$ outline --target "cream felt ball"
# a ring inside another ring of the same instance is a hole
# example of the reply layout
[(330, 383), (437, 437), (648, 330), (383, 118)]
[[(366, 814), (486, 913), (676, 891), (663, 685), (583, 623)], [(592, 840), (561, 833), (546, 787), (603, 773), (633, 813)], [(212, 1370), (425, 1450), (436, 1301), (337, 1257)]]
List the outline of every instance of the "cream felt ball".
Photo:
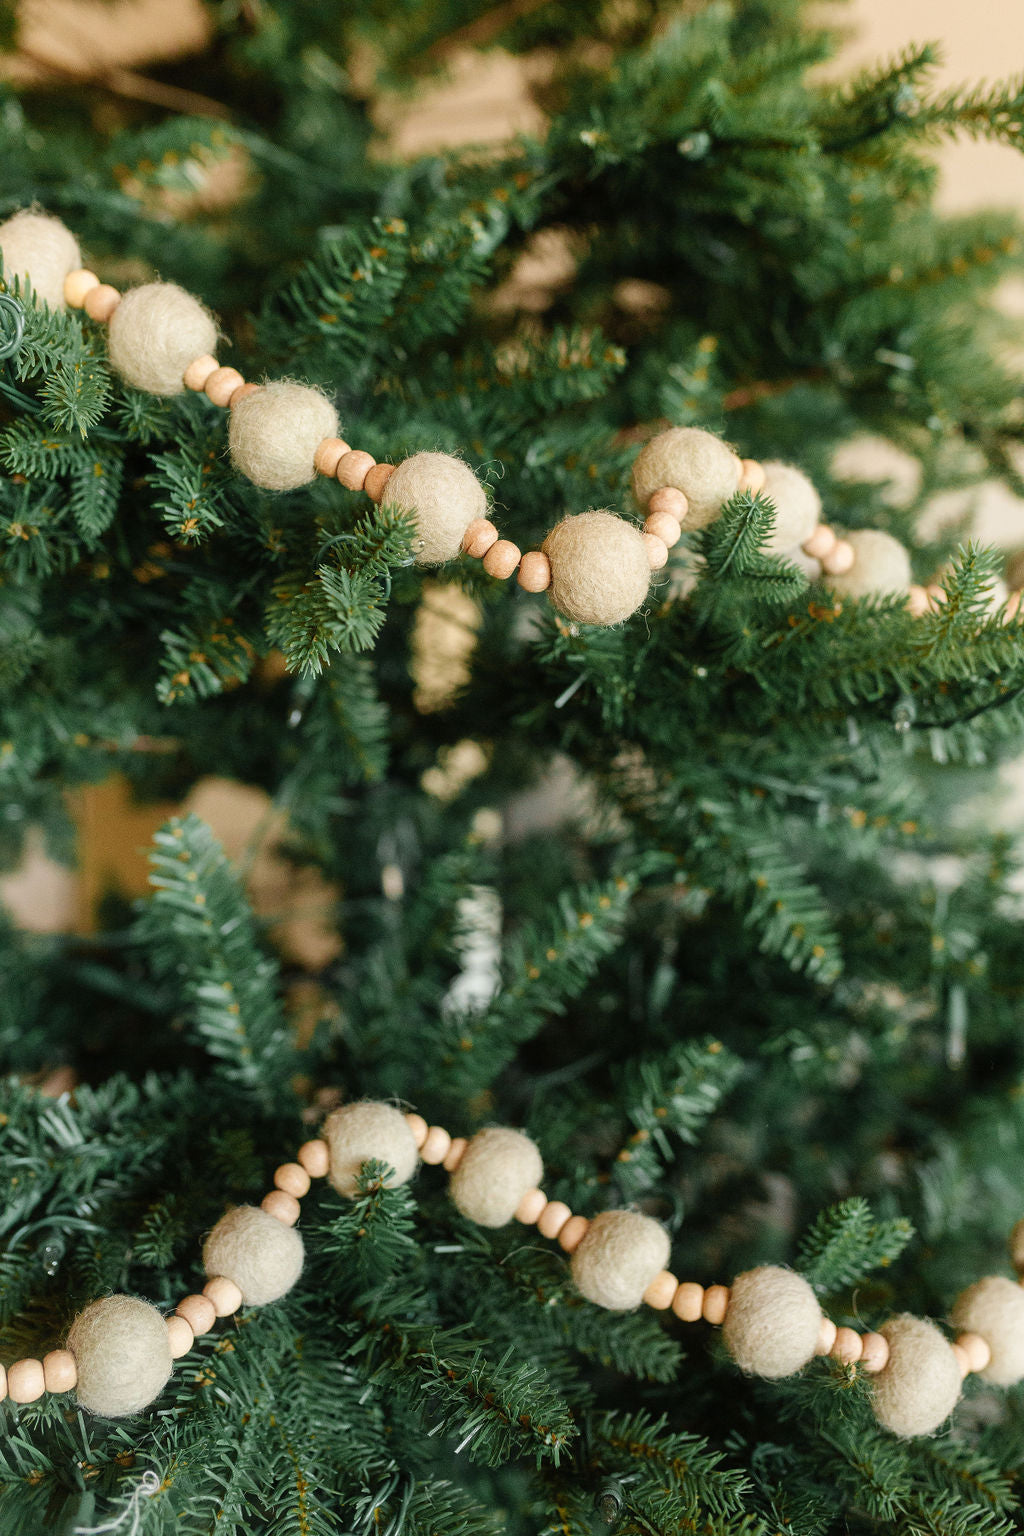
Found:
[(642, 448), (633, 465), (633, 489), (641, 512), (646, 512), (649, 499), (655, 490), (668, 486), (683, 492), (689, 505), (684, 524), (687, 529), (699, 529), (716, 520), (723, 505), (736, 493), (741, 473), (739, 461), (728, 446), (712, 433), (697, 428), (680, 427), (669, 429), (655, 436)]
[(223, 1276), (236, 1284), (246, 1305), (263, 1305), (280, 1299), (291, 1289), (301, 1275), (304, 1259), (304, 1247), (300, 1234), (258, 1207), (240, 1206), (228, 1211), (214, 1227), (204, 1244), (203, 1263), (208, 1278)]
[(821, 519), (821, 500), (816, 488), (804, 473), (794, 466), (776, 461), (764, 462), (765, 482), (760, 494), (774, 503), (776, 514), (772, 535), (766, 547), (769, 552), (779, 554), (793, 550), (808, 538)]
[(648, 595), (651, 571), (643, 536), (634, 525), (607, 511), (591, 511), (566, 517), (549, 532), (541, 548), (550, 561), (551, 577), (549, 596), (554, 608), (573, 621), (604, 626), (620, 623), (633, 614)]
[(184, 374), (190, 363), (203, 354), (212, 352), (217, 343), (217, 328), (213, 318), (198, 299), (174, 283), (154, 282), (129, 290), (114, 310), (108, 323), (108, 355), (112, 367), (133, 387), (161, 396), (171, 396), (184, 392)]
[(882, 1370), (874, 1377), (873, 1410), (878, 1421), (897, 1436), (906, 1437), (933, 1433), (946, 1420), (958, 1401), (961, 1389), (960, 1369), (950, 1343), (934, 1323), (909, 1314), (900, 1314), (890, 1320), (878, 1330), (889, 1344), (889, 1358)]
[(912, 576), (909, 556), (903, 544), (882, 530), (864, 529), (845, 534), (845, 538), (855, 551), (855, 561), (850, 570), (842, 575), (830, 575), (825, 578), (829, 587), (839, 595), (856, 598), (905, 593), (911, 584)]
[(952, 1312), (952, 1321), (959, 1330), (978, 1334), (988, 1345), (991, 1352), (990, 1362), (979, 1374), (986, 1380), (999, 1387), (1009, 1387), (1024, 1378), (1024, 1292), (1020, 1285), (1003, 1276), (990, 1276), (981, 1279), (966, 1289), (957, 1299)]
[(667, 1231), (654, 1219), (634, 1211), (610, 1210), (596, 1215), (572, 1256), (571, 1273), (576, 1287), (585, 1298), (607, 1309), (625, 1311), (639, 1306), (648, 1287), (657, 1274), (667, 1267), (670, 1251), (670, 1240)]
[(81, 267), (81, 254), (75, 237), (58, 218), (25, 209), (0, 224), (0, 251), (3, 257), (4, 275), (8, 280), (27, 277), (36, 296), (54, 309), (65, 308), (64, 281), (70, 272)]
[(460, 552), (464, 535), (472, 522), (486, 517), (487, 501), (484, 488), (467, 464), (456, 457), (438, 452), (421, 452), (402, 461), (388, 478), (383, 498), (385, 503), (414, 516), (417, 530), (413, 545), (415, 564), (422, 566), (436, 565), (453, 558)]
[(239, 400), (231, 409), (229, 423), (229, 449), (234, 466), (251, 481), (263, 489), (282, 491), (298, 488), (316, 478), (315, 454), (322, 440), (338, 435), (339, 426), (336, 412), (330, 401), (317, 389), (287, 381), (278, 381), (259, 386)]
[(728, 1309), (723, 1326), (724, 1341), (736, 1364), (746, 1372), (769, 1379), (787, 1377), (799, 1371), (814, 1355), (821, 1325), (822, 1313), (814, 1291), (806, 1280), (795, 1272), (779, 1266), (763, 1266), (741, 1273), (731, 1284)]
[(393, 1171), (384, 1181), (389, 1186), (405, 1183), (412, 1175), (418, 1163), (417, 1145), (412, 1131), (403, 1114), (392, 1106), (382, 1102), (360, 1101), (344, 1105), (332, 1112), (325, 1121), (321, 1133), (329, 1152), (329, 1181), (340, 1194), (350, 1197), (357, 1193), (359, 1171), (365, 1162), (375, 1160), (388, 1164)]
[(117, 1294), (92, 1303), (72, 1323), (66, 1345), (77, 1365), (77, 1398), (84, 1408), (103, 1417), (116, 1418), (139, 1412), (157, 1397), (172, 1373), (172, 1357), (167, 1326), (159, 1311), (143, 1299)]
[(503, 1127), (487, 1127), (471, 1138), (450, 1181), (451, 1198), (459, 1211), (470, 1220), (487, 1227), (497, 1228), (511, 1221), (524, 1194), (539, 1184), (543, 1174), (542, 1157), (534, 1142), (522, 1132)]

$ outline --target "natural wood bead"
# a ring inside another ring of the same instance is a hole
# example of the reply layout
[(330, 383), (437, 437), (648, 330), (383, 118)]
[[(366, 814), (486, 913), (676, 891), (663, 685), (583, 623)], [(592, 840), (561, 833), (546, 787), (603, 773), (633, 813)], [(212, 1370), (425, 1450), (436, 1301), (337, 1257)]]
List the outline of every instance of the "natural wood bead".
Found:
[(78, 1377), (77, 1364), (74, 1356), (68, 1349), (58, 1349), (48, 1353), (43, 1357), (42, 1364), (46, 1392), (57, 1394), (71, 1391), (77, 1384)]
[(490, 520), (483, 518), (476, 518), (468, 526), (463, 537), (462, 546), (464, 551), (473, 558), (481, 559), (498, 540), (499, 536), (497, 527)]
[(229, 409), (233, 409), (242, 399), (258, 390), (261, 387), (255, 383), (247, 382), (242, 384), (237, 388), (233, 392), (228, 403)]
[(667, 548), (673, 547), (680, 539), (682, 530), (679, 521), (669, 513), (662, 512), (648, 514), (644, 524), (644, 531), (661, 539)]
[(861, 1369), (871, 1374), (875, 1374), (881, 1371), (889, 1360), (889, 1344), (884, 1335), (870, 1331), (862, 1337), (862, 1352), (860, 1362)]
[(451, 1146), (451, 1138), (449, 1133), (440, 1126), (433, 1125), (429, 1127), (425, 1141), (420, 1149), (420, 1157), (426, 1164), (437, 1165), (443, 1162)]
[(517, 576), (518, 585), (528, 592), (537, 593), (549, 590), (552, 578), (549, 557), (542, 551), (530, 551), (522, 556)]
[(403, 1115), (413, 1136), (418, 1150), (422, 1148), (428, 1136), (428, 1125), (425, 1119), (417, 1113), (410, 1112)]
[(747, 491), (755, 494), (763, 488), (766, 481), (766, 471), (760, 462), (749, 459), (740, 460), (741, 473), (737, 489), (741, 491)]
[(515, 572), (521, 557), (521, 553), (517, 545), (508, 540), (500, 539), (485, 553), (482, 561), (484, 569), (491, 577), (501, 580), (507, 579)]
[(202, 354), (190, 363), (183, 374), (183, 382), (186, 388), (195, 392), (203, 391), (208, 380), (218, 369), (219, 365), (217, 359), (210, 354)]
[(667, 486), (654, 490), (647, 503), (648, 517), (664, 514), (669, 515), (681, 526), (685, 520), (688, 510), (688, 502), (684, 493), (676, 488)]
[(396, 468), (394, 465), (377, 463), (373, 465), (366, 475), (363, 486), (363, 491), (376, 505), (383, 500), (387, 483)]
[(18, 1404), (29, 1404), (41, 1398), (46, 1390), (43, 1364), (40, 1360), (33, 1358), (27, 1358), (16, 1361), (7, 1369), (7, 1392), (12, 1401)]
[(643, 1293), (643, 1302), (654, 1310), (666, 1310), (671, 1306), (678, 1287), (677, 1277), (668, 1270), (660, 1270)]
[(547, 1205), (547, 1198), (543, 1191), (536, 1187), (527, 1191), (523, 1196), (514, 1214), (516, 1220), (526, 1225), (533, 1225)]
[(171, 1357), (177, 1359), (185, 1355), (192, 1349), (194, 1342), (193, 1330), (187, 1320), (181, 1316), (176, 1314), (166, 1319), (166, 1324)]
[(81, 308), (88, 293), (101, 284), (97, 275), (88, 269), (76, 269), (68, 274), (64, 281), (64, 298), (68, 306), (72, 308)]
[(916, 618), (921, 617), (929, 611), (931, 605), (927, 590), (922, 586), (913, 583), (907, 591), (907, 607), (912, 616)]
[(327, 437), (320, 442), (314, 454), (314, 466), (320, 475), (329, 478), (334, 478), (339, 463), (342, 457), (351, 450), (351, 445), (338, 437)]
[(846, 1364), (853, 1364), (861, 1359), (863, 1352), (863, 1341), (861, 1335), (849, 1327), (839, 1327), (831, 1351), (832, 1357)]
[(977, 1333), (967, 1332), (957, 1337), (955, 1344), (963, 1353), (967, 1362), (967, 1368), (964, 1374), (981, 1372), (987, 1368), (991, 1361), (991, 1348), (985, 1339)]
[(207, 1333), (214, 1325), (217, 1314), (213, 1303), (207, 1296), (199, 1294), (189, 1294), (177, 1306), (174, 1313), (187, 1321), (196, 1337)]
[(7, 1397), (7, 1374), (6, 1367), (0, 1364), (0, 1403)]
[(652, 571), (660, 570), (668, 563), (668, 549), (662, 538), (645, 531), (642, 536), (649, 564)]
[(340, 484), (354, 491), (362, 491), (368, 472), (376, 465), (373, 456), (363, 450), (351, 450), (341, 456), (335, 471), (335, 477)]
[(297, 1198), (301, 1198), (308, 1193), (311, 1183), (310, 1175), (299, 1163), (291, 1162), (280, 1165), (275, 1171), (274, 1176), (274, 1186)]
[(945, 604), (947, 600), (947, 594), (944, 588), (938, 583), (932, 583), (927, 586), (925, 590), (931, 606), (935, 608)]
[(681, 1321), (694, 1322), (700, 1320), (703, 1314), (704, 1288), (695, 1282), (679, 1282), (671, 1304), (672, 1311)]
[(705, 1289), (702, 1306), (702, 1316), (704, 1320), (711, 1324), (718, 1326), (724, 1321), (728, 1308), (730, 1292), (728, 1287), (720, 1285), (713, 1285)]
[(461, 1137), (452, 1138), (450, 1147), (443, 1160), (442, 1167), (449, 1172), (453, 1172), (458, 1168), (468, 1143), (467, 1138)]
[(826, 524), (818, 524), (802, 545), (803, 551), (814, 559), (822, 560), (833, 551), (838, 541), (837, 537), (833, 529)]
[(121, 296), (117, 289), (107, 284), (101, 283), (86, 294), (83, 305), (86, 314), (92, 319), (99, 322), (107, 322), (120, 302)]
[(274, 1189), (266, 1194), (261, 1201), (261, 1208), (267, 1213), (287, 1226), (294, 1226), (298, 1220), (300, 1213), (299, 1201), (293, 1196), (279, 1189)]
[(218, 368), (205, 380), (204, 391), (214, 405), (227, 409), (235, 392), (246, 382), (237, 369), (227, 366)]
[(819, 1356), (826, 1356), (830, 1354), (835, 1343), (838, 1330), (836, 1325), (831, 1319), (823, 1316), (815, 1349), (815, 1354)]
[(1024, 591), (1018, 590), (1010, 594), (1004, 606), (1004, 617), (1005, 621), (1009, 621), (1017, 617), (1021, 602), (1024, 597)]
[(211, 1301), (219, 1318), (233, 1315), (242, 1306), (242, 1293), (237, 1284), (226, 1276), (214, 1276), (207, 1281), (201, 1293)]
[(571, 1209), (562, 1201), (549, 1201), (537, 1219), (536, 1224), (539, 1232), (543, 1237), (556, 1240), (562, 1228), (572, 1215)]
[(821, 561), (823, 569), (828, 575), (843, 575), (853, 567), (856, 557), (854, 548), (848, 541), (838, 538), (829, 553), (823, 557)]
[(312, 1178), (320, 1178), (326, 1176), (329, 1169), (329, 1153), (327, 1145), (323, 1140), (316, 1139), (304, 1143), (300, 1148), (297, 1154), (297, 1160)]
[(574, 1215), (564, 1224), (558, 1234), (557, 1240), (561, 1248), (568, 1253), (573, 1253), (579, 1245), (589, 1228), (590, 1224), (589, 1218), (579, 1215)]

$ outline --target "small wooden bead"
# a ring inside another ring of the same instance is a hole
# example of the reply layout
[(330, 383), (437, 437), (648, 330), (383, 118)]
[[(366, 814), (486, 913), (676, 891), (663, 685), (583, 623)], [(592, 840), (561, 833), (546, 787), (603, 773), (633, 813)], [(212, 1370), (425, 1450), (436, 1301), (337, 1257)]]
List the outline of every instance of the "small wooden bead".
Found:
[(363, 450), (351, 450), (341, 456), (335, 471), (335, 477), (340, 484), (354, 491), (362, 491), (368, 472), (376, 465), (373, 456)]
[(882, 1370), (889, 1360), (889, 1344), (884, 1335), (870, 1331), (862, 1337), (862, 1352), (860, 1362), (861, 1370), (871, 1374), (876, 1374)]
[(214, 1307), (217, 1317), (231, 1316), (242, 1306), (242, 1293), (237, 1284), (225, 1276), (213, 1276), (204, 1285), (202, 1294), (210, 1300)]
[(481, 559), (498, 540), (499, 536), (497, 527), (490, 520), (483, 518), (476, 518), (469, 524), (463, 537), (462, 546), (464, 551), (473, 558)]
[(192, 1328), (185, 1318), (176, 1314), (166, 1319), (168, 1338), (171, 1356), (176, 1359), (186, 1354), (192, 1349), (194, 1342), (194, 1336)]
[(204, 391), (212, 403), (222, 408), (228, 408), (235, 391), (246, 382), (237, 369), (227, 366), (218, 368), (205, 380)]
[(681, 1282), (677, 1288), (671, 1304), (672, 1311), (681, 1320), (687, 1322), (696, 1322), (703, 1317), (704, 1287), (694, 1282)]
[(363, 486), (363, 491), (375, 504), (379, 504), (383, 499), (387, 483), (396, 468), (394, 465), (377, 463), (373, 465), (366, 475)]
[(853, 1364), (861, 1359), (863, 1352), (863, 1341), (861, 1335), (849, 1327), (841, 1327), (837, 1329), (836, 1337), (831, 1350), (832, 1357), (846, 1364)]
[(589, 1228), (590, 1224), (589, 1218), (579, 1215), (574, 1215), (569, 1218), (559, 1231), (557, 1240), (561, 1248), (568, 1253), (573, 1253), (579, 1245)]
[(351, 450), (351, 445), (338, 437), (326, 437), (319, 444), (314, 454), (314, 466), (320, 475), (329, 478), (334, 478), (339, 463), (342, 457)]
[(951, 1345), (952, 1352), (957, 1362), (961, 1378), (965, 1378), (970, 1372), (970, 1366), (968, 1354), (957, 1341)]
[(522, 556), (517, 576), (518, 585), (528, 592), (537, 593), (548, 590), (551, 584), (551, 568), (548, 556), (542, 551), (530, 551)]
[(947, 594), (944, 588), (938, 583), (931, 583), (924, 589), (932, 607), (935, 608), (944, 604), (947, 600)]
[(680, 522), (671, 513), (657, 512), (648, 514), (644, 524), (644, 531), (661, 539), (668, 549), (672, 547), (680, 540), (682, 530)]
[(97, 275), (88, 269), (76, 269), (68, 274), (64, 282), (64, 296), (66, 304), (72, 308), (81, 308), (88, 293), (101, 284)]
[(705, 1289), (702, 1306), (702, 1316), (705, 1321), (717, 1326), (723, 1323), (728, 1309), (730, 1293), (728, 1286), (714, 1285)]
[(442, 1164), (451, 1146), (451, 1138), (449, 1133), (440, 1126), (433, 1125), (429, 1127), (425, 1141), (419, 1150), (421, 1159), (426, 1163), (432, 1165)]
[(836, 1325), (829, 1317), (823, 1316), (818, 1339), (815, 1349), (815, 1354), (819, 1356), (826, 1356), (830, 1354), (834, 1346), (838, 1330)]
[(308, 1193), (312, 1181), (307, 1171), (298, 1163), (291, 1162), (280, 1165), (274, 1172), (274, 1186), (299, 1199)]
[(642, 536), (649, 564), (652, 571), (660, 570), (668, 563), (668, 549), (662, 538), (645, 531)]
[(526, 1225), (533, 1225), (547, 1205), (547, 1198), (543, 1191), (538, 1188), (534, 1188), (527, 1191), (523, 1196), (514, 1214), (516, 1220)]
[(916, 618), (921, 617), (929, 611), (931, 605), (927, 590), (922, 586), (913, 583), (908, 590), (907, 597), (907, 607), (912, 616)]
[(838, 541), (837, 537), (833, 529), (826, 524), (818, 524), (802, 546), (803, 551), (814, 559), (822, 560), (833, 551)]
[(549, 1201), (537, 1219), (536, 1225), (540, 1234), (548, 1239), (557, 1239), (562, 1228), (572, 1215), (571, 1209), (562, 1201)]
[(685, 520), (688, 510), (688, 502), (684, 493), (676, 488), (667, 486), (655, 490), (647, 501), (648, 516), (664, 514), (671, 516), (681, 526)]
[(755, 494), (763, 488), (766, 481), (766, 471), (760, 462), (749, 459), (740, 460), (741, 473), (737, 489), (741, 491), (747, 491)]
[(283, 1224), (290, 1227), (295, 1225), (300, 1215), (300, 1208), (299, 1201), (293, 1196), (279, 1189), (274, 1189), (266, 1194), (261, 1201), (261, 1208)]
[(854, 548), (848, 541), (838, 538), (832, 549), (821, 561), (823, 569), (828, 575), (841, 575), (853, 568), (856, 557)]
[(967, 1369), (964, 1374), (971, 1373), (979, 1373), (985, 1370), (991, 1362), (992, 1354), (989, 1344), (981, 1335), (971, 1332), (965, 1332), (957, 1337), (955, 1344), (963, 1353), (967, 1362)]
[(666, 1310), (671, 1306), (678, 1287), (677, 1277), (668, 1270), (661, 1270), (649, 1284), (643, 1294), (643, 1302), (654, 1310)]
[(491, 577), (501, 580), (507, 579), (515, 572), (521, 557), (521, 553), (517, 545), (508, 540), (500, 539), (485, 553), (482, 564), (485, 570)]
[(306, 1142), (299, 1150), (296, 1159), (312, 1178), (320, 1178), (326, 1176), (329, 1169), (329, 1153), (327, 1145), (323, 1140), (317, 1139)]
[(42, 1364), (46, 1392), (57, 1394), (71, 1391), (77, 1384), (78, 1376), (77, 1363), (73, 1354), (68, 1349), (58, 1349), (48, 1353), (43, 1357)]
[(429, 1128), (425, 1118), (414, 1112), (410, 1112), (403, 1115), (412, 1134), (418, 1150), (422, 1148), (427, 1138)]
[(1024, 597), (1024, 591), (1018, 590), (1011, 593), (1006, 602), (1004, 608), (1004, 617), (1005, 621), (1009, 621), (1017, 617), (1021, 602)]
[(453, 1172), (458, 1168), (468, 1143), (467, 1138), (457, 1137), (452, 1139), (448, 1153), (444, 1157), (442, 1165), (446, 1171)]
[(229, 409), (233, 409), (239, 402), (247, 396), (257, 391), (260, 387), (257, 383), (245, 382), (235, 389), (230, 398), (229, 403)]
[(19, 1404), (29, 1404), (41, 1398), (46, 1390), (43, 1364), (39, 1359), (26, 1358), (17, 1361), (8, 1368), (7, 1377), (7, 1392), (12, 1401)]
[(175, 1310), (176, 1315), (182, 1317), (190, 1326), (194, 1335), (198, 1337), (210, 1331), (216, 1320), (216, 1310), (213, 1303), (207, 1296), (199, 1294), (191, 1294), (181, 1300)]
[(107, 322), (121, 301), (120, 292), (110, 285), (101, 283), (86, 294), (83, 305), (86, 314), (92, 319), (99, 322)]
[(219, 365), (216, 358), (210, 354), (203, 354), (190, 362), (183, 375), (183, 382), (186, 388), (195, 392), (203, 391), (208, 380), (218, 369)]
[(6, 1367), (0, 1364), (0, 1403), (7, 1397), (7, 1374)]

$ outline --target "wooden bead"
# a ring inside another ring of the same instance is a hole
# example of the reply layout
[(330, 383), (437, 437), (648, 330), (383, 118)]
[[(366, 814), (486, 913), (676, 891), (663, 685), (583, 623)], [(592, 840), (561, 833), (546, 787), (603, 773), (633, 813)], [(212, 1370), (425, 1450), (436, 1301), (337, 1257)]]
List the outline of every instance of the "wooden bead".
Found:
[(209, 1332), (214, 1325), (217, 1314), (213, 1303), (207, 1296), (199, 1294), (190, 1294), (180, 1301), (175, 1310), (176, 1315), (182, 1317), (189, 1323), (194, 1335), (199, 1336)]
[(516, 1220), (526, 1225), (533, 1225), (547, 1205), (547, 1198), (543, 1191), (538, 1188), (531, 1188), (524, 1194), (514, 1214)]
[(7, 1397), (7, 1374), (6, 1367), (0, 1364), (0, 1403)]
[(1021, 602), (1024, 597), (1024, 591), (1018, 590), (1011, 593), (1006, 602), (1004, 608), (1004, 620), (1009, 621), (1017, 617)]
[(204, 391), (208, 379), (218, 370), (219, 365), (215, 357), (207, 353), (196, 358), (188, 365), (183, 375), (183, 383), (187, 389), (196, 392)]
[(467, 1138), (461, 1137), (452, 1138), (450, 1147), (443, 1160), (442, 1167), (449, 1172), (453, 1172), (458, 1168), (467, 1145)]
[(957, 1341), (951, 1345), (952, 1352), (957, 1362), (961, 1378), (965, 1378), (970, 1372), (970, 1367), (968, 1354)]
[(757, 494), (764, 487), (766, 480), (766, 471), (760, 462), (749, 459), (741, 459), (740, 464), (740, 477), (737, 489), (741, 491), (746, 491)]
[(300, 1148), (297, 1154), (297, 1160), (312, 1178), (318, 1178), (325, 1177), (329, 1169), (329, 1153), (327, 1145), (323, 1140), (316, 1139), (307, 1142)]
[(551, 566), (547, 555), (542, 551), (530, 551), (522, 556), (517, 577), (519, 586), (528, 592), (539, 593), (548, 590), (551, 584)]
[(854, 547), (847, 541), (842, 539), (837, 539), (830, 552), (821, 559), (823, 570), (830, 575), (842, 575), (852, 569), (856, 559)]
[(97, 275), (88, 269), (77, 269), (67, 274), (64, 283), (64, 296), (66, 304), (72, 308), (81, 308), (88, 293), (101, 284)]
[(912, 584), (908, 590), (907, 597), (907, 607), (912, 616), (916, 618), (921, 617), (929, 611), (931, 604), (926, 588), (917, 584)]
[(647, 504), (648, 516), (668, 515), (681, 526), (685, 520), (688, 510), (687, 498), (683, 492), (674, 487), (666, 486), (655, 490), (650, 497)]
[(672, 1312), (681, 1320), (687, 1322), (696, 1322), (703, 1317), (704, 1287), (694, 1282), (679, 1282), (671, 1304)]
[(335, 471), (335, 477), (340, 484), (354, 491), (362, 491), (368, 472), (376, 465), (373, 456), (363, 450), (351, 450), (341, 456)]
[(964, 1374), (982, 1372), (990, 1365), (992, 1356), (991, 1348), (985, 1338), (975, 1332), (965, 1332), (957, 1337), (955, 1344), (963, 1353), (967, 1363), (967, 1368)]
[(825, 524), (818, 524), (802, 546), (803, 551), (814, 559), (822, 560), (833, 551), (838, 541), (835, 533), (832, 528)]
[(298, 1163), (291, 1162), (280, 1165), (274, 1172), (274, 1183), (275, 1187), (286, 1192), (297, 1198), (301, 1198), (308, 1193), (311, 1183), (309, 1173)]
[(86, 294), (83, 305), (86, 314), (92, 319), (99, 322), (107, 322), (120, 303), (122, 295), (111, 285), (101, 283)]
[(507, 579), (515, 572), (521, 557), (521, 553), (517, 545), (508, 540), (500, 539), (485, 553), (482, 564), (485, 570), (491, 577), (501, 580)]
[(481, 559), (498, 540), (499, 536), (497, 527), (490, 520), (483, 518), (476, 518), (468, 526), (463, 537), (462, 544), (463, 550), (473, 558)]
[(274, 1189), (264, 1196), (261, 1202), (261, 1208), (267, 1213), (286, 1226), (290, 1227), (295, 1225), (300, 1215), (300, 1208), (299, 1201), (293, 1196), (279, 1189)]
[(396, 468), (393, 464), (373, 464), (366, 476), (363, 486), (363, 491), (376, 505), (383, 500), (387, 483)]
[(168, 1341), (172, 1358), (177, 1359), (190, 1352), (194, 1343), (194, 1336), (192, 1328), (186, 1319), (176, 1314), (166, 1319)]
[(830, 1354), (834, 1346), (838, 1330), (836, 1325), (829, 1317), (823, 1316), (818, 1339), (815, 1349), (815, 1355), (826, 1356)]
[(41, 1398), (46, 1390), (43, 1364), (39, 1359), (27, 1358), (16, 1361), (7, 1369), (7, 1392), (12, 1401), (18, 1404), (29, 1404)]
[(536, 1223), (539, 1232), (543, 1237), (556, 1240), (562, 1228), (572, 1215), (571, 1209), (562, 1201), (549, 1201), (538, 1217)]
[(351, 445), (338, 437), (326, 437), (319, 444), (314, 454), (314, 465), (319, 474), (327, 478), (334, 478), (339, 463), (342, 457), (351, 450)]
[(449, 1133), (440, 1126), (433, 1125), (429, 1128), (425, 1141), (419, 1150), (421, 1159), (427, 1164), (436, 1165), (443, 1163), (444, 1159), (451, 1147), (451, 1138)]
[(246, 381), (238, 370), (231, 367), (219, 367), (205, 380), (204, 391), (212, 403), (222, 408), (228, 408), (234, 394)]
[(238, 403), (249, 395), (258, 391), (260, 387), (257, 383), (247, 382), (242, 384), (237, 388), (233, 392), (228, 403), (229, 409), (233, 409)]
[(659, 512), (649, 514), (645, 520), (644, 531), (661, 539), (667, 548), (673, 547), (680, 539), (682, 530), (680, 522), (669, 513)]
[(654, 1278), (647, 1287), (643, 1294), (643, 1302), (655, 1310), (666, 1310), (671, 1306), (678, 1287), (677, 1277), (669, 1271), (662, 1269)]
[(836, 1333), (836, 1337), (831, 1350), (832, 1357), (846, 1364), (854, 1364), (861, 1359), (863, 1351), (863, 1341), (861, 1335), (849, 1327), (839, 1327)]
[(429, 1129), (426, 1120), (417, 1113), (409, 1112), (404, 1117), (416, 1143), (417, 1149), (421, 1149), (426, 1141)]
[(932, 583), (927, 586), (925, 590), (931, 606), (935, 608), (945, 604), (947, 600), (947, 594), (944, 588), (938, 583)]
[(224, 1276), (213, 1276), (204, 1285), (202, 1294), (210, 1300), (214, 1307), (217, 1317), (231, 1316), (240, 1309), (243, 1300), (241, 1290), (235, 1282)]
[(590, 1226), (589, 1218), (579, 1215), (574, 1215), (569, 1218), (562, 1227), (558, 1234), (557, 1240), (561, 1248), (568, 1253), (573, 1253), (579, 1245)]
[(70, 1391), (77, 1385), (78, 1377), (77, 1363), (73, 1354), (68, 1349), (58, 1349), (48, 1353), (43, 1357), (42, 1364), (46, 1392), (58, 1394)]
[(702, 1306), (702, 1316), (704, 1320), (711, 1324), (718, 1326), (724, 1321), (728, 1308), (730, 1292), (728, 1287), (720, 1285), (714, 1285), (705, 1289)]
[(862, 1352), (860, 1362), (861, 1370), (871, 1374), (876, 1374), (882, 1370), (889, 1360), (889, 1344), (884, 1335), (874, 1332), (868, 1332), (862, 1338)]
[(668, 548), (660, 537), (645, 531), (642, 536), (649, 564), (652, 571), (661, 570), (668, 562)]

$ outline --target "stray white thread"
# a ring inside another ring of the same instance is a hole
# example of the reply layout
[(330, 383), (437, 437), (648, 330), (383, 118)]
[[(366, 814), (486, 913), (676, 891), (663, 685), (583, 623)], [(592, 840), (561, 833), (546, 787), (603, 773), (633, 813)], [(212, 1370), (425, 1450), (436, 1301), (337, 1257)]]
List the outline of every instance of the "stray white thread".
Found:
[[(148, 1468), (137, 1482), (124, 1507), (115, 1519), (107, 1523), (91, 1527), (79, 1526), (74, 1527), (74, 1536), (98, 1536), (102, 1533), (118, 1532), (126, 1536), (139, 1536), (142, 1514), (142, 1500), (152, 1498), (161, 1488), (161, 1479), (154, 1470)], [(130, 1518), (131, 1524), (125, 1525)]]

